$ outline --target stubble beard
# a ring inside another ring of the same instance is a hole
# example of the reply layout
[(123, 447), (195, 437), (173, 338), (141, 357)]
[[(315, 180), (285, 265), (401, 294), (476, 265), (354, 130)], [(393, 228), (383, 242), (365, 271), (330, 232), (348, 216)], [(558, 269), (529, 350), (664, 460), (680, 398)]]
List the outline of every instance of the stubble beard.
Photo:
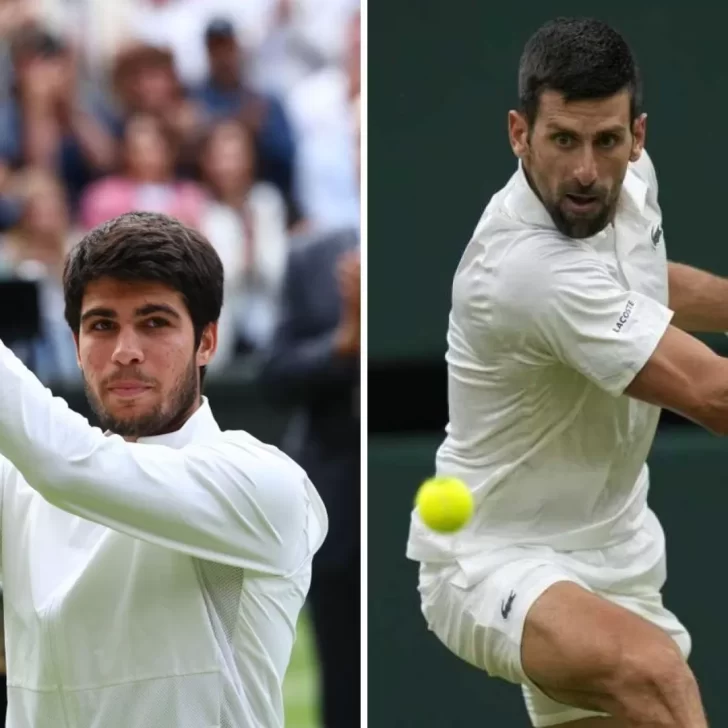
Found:
[(136, 417), (118, 417), (109, 411), (93, 391), (84, 375), (84, 388), (88, 402), (98, 419), (100, 427), (106, 431), (128, 438), (151, 437), (173, 431), (181, 426), (199, 398), (197, 366), (193, 359), (174, 389), (170, 400), (156, 405), (149, 411)]

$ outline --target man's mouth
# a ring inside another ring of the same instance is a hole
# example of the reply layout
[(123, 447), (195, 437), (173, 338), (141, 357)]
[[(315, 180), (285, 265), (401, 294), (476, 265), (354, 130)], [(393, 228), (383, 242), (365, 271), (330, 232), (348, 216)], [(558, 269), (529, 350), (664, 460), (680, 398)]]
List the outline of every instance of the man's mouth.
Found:
[(132, 397), (137, 396), (147, 391), (151, 388), (149, 385), (142, 383), (129, 381), (131, 382), (121, 382), (113, 384), (109, 387), (109, 391), (115, 395), (121, 397)]
[(568, 207), (574, 211), (579, 212), (589, 212), (598, 207), (600, 203), (598, 196), (594, 195), (572, 194), (565, 194), (565, 200)]

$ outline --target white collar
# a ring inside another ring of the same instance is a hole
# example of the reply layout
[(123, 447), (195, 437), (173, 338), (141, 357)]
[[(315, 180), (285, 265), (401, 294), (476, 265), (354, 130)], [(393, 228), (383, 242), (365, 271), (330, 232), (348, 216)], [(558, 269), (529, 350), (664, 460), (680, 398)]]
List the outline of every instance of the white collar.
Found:
[[(179, 430), (160, 435), (138, 438), (137, 443), (165, 445), (169, 447), (180, 448), (198, 439), (202, 435), (220, 432), (220, 428), (213, 415), (207, 397), (203, 396), (200, 407), (192, 414)], [(108, 436), (113, 433), (108, 432), (104, 433)]]

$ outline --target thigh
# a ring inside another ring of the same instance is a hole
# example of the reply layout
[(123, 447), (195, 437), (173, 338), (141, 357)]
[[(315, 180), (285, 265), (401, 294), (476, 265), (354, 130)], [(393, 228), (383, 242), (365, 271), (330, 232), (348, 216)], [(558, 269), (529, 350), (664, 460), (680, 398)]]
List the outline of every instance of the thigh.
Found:
[(521, 665), (520, 650), (523, 625), (527, 613), (536, 599), (553, 584), (562, 580), (573, 578), (567, 571), (550, 562), (539, 559), (514, 559), (514, 561), (499, 565), (476, 583), (464, 585), (458, 577), (462, 574), (456, 569), (439, 569), (424, 567), (420, 575), (420, 590), (423, 612), (429, 627), (446, 647), (463, 660), (495, 677), (520, 685), (525, 679)]
[(572, 585), (583, 584), (573, 572), (555, 560), (521, 557), (500, 565), (475, 584), (464, 587), (459, 570), (452, 568), (445, 569), (423, 566), (420, 573), (420, 588), (423, 612), (432, 631), (457, 656), (488, 674), (522, 686), (526, 708), (533, 726), (550, 726), (602, 714), (553, 700), (532, 683), (524, 672), (521, 658), (524, 623), (533, 606), (549, 589), (564, 583)]
[(522, 665), (527, 678), (545, 694), (560, 703), (594, 711), (607, 712), (613, 703), (614, 681), (626, 653), (638, 651), (657, 656), (681, 654), (677, 643), (662, 629), (641, 616), (574, 583), (558, 583), (546, 590), (533, 604), (525, 620), (521, 648)]

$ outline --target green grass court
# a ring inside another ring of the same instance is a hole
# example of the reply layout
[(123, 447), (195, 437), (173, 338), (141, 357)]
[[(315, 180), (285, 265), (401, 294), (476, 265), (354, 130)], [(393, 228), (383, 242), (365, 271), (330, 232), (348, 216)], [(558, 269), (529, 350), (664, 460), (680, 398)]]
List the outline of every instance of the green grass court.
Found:
[(285, 724), (286, 728), (320, 728), (320, 723), (318, 717), (317, 694), (317, 676), (315, 648), (309, 622), (305, 610), (299, 619), (297, 639), (293, 651), (290, 665), (284, 682)]

